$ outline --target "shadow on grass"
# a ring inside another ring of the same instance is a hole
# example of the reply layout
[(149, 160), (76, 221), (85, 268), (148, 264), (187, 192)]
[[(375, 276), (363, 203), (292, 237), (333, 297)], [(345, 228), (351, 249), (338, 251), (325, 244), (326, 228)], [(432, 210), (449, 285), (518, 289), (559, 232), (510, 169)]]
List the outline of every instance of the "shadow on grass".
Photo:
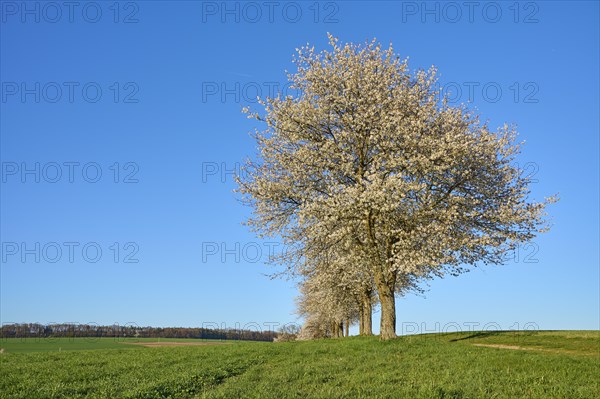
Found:
[(483, 338), (491, 336), (499, 335), (504, 331), (482, 331), (480, 332), (475, 332), (472, 334), (465, 337), (451, 339), (449, 342), (453, 342), (471, 339), (478, 338)]
[(520, 331), (509, 331), (500, 330), (496, 331), (484, 331), (474, 332), (469, 335), (464, 337), (451, 339), (449, 342), (454, 342), (478, 338), (484, 338), (493, 336), (502, 335), (514, 334), (516, 333), (520, 335), (534, 335), (538, 333), (538, 331), (526, 331), (528, 332)]

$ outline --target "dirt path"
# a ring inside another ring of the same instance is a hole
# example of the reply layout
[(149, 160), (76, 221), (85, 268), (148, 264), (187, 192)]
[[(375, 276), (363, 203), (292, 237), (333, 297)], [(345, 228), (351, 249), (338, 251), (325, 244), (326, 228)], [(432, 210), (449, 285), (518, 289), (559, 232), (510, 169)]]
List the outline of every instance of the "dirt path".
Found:
[(529, 347), (525, 347), (513, 345), (497, 344), (478, 344), (476, 343), (472, 346), (485, 347), (496, 348), (513, 350), (536, 351), (565, 354), (582, 355), (597, 355), (597, 354), (581, 352), (569, 350), (553, 349), (549, 349)]

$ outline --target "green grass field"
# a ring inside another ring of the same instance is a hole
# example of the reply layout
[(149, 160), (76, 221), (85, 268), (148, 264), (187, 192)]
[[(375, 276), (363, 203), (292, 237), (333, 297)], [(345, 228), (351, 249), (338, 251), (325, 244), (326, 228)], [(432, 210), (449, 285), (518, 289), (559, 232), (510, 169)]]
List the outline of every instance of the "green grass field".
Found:
[(38, 338), (24, 338), (22, 339), (0, 339), (0, 348), (4, 348), (6, 352), (14, 353), (43, 352), (77, 351), (84, 350), (111, 349), (139, 349), (144, 347), (130, 344), (149, 343), (174, 342), (223, 342), (216, 340), (206, 340), (166, 338)]
[[(182, 346), (174, 347), (145, 347), (131, 343), (156, 340), (75, 339), (35, 340), (5, 339), (0, 344), (4, 351), (0, 356), (0, 397), (8, 398), (307, 398), (600, 398), (600, 331), (541, 331), (528, 333), (502, 332), (460, 333), (407, 336), (381, 343), (376, 337), (356, 337), (305, 342), (275, 343), (235, 342), (225, 345)], [(169, 342), (194, 340), (161, 339)]]

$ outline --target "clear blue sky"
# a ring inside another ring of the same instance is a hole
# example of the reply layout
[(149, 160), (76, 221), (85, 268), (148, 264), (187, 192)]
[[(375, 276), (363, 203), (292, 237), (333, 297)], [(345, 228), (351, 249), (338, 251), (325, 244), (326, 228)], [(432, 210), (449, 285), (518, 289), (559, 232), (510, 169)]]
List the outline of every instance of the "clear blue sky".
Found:
[(491, 124), (516, 123), (526, 144), (521, 163), (540, 181), (533, 186), (534, 198), (560, 193), (561, 201), (549, 209), (555, 227), (502, 266), (479, 269), (457, 278), (433, 281), (425, 297), (411, 296), (398, 300), (398, 332), (440, 329), (466, 329), (474, 323), (487, 328), (497, 328), (599, 329), (599, 2), (479, 2), (470, 9), (461, 2), (359, 2), (279, 2), (270, 7), (262, 2), (161, 2), (157, 1), (80, 3), (72, 8), (39, 2), (2, 2), (1, 41), (1, 242), (1, 322), (63, 322), (168, 326), (239, 325), (294, 322), (295, 283), (263, 276), (275, 270), (263, 264), (270, 244), (258, 241), (241, 223), (250, 212), (237, 201), (230, 171), (256, 148), (247, 133), (259, 125), (240, 114), (241, 107), (252, 103), (254, 95), (284, 88), (294, 49), (308, 42), (324, 49), (329, 31), (344, 41), (363, 41), (375, 37), (385, 44), (391, 42), (402, 57), (409, 56), (412, 68), (426, 68), (435, 63), (457, 102), (470, 101)]

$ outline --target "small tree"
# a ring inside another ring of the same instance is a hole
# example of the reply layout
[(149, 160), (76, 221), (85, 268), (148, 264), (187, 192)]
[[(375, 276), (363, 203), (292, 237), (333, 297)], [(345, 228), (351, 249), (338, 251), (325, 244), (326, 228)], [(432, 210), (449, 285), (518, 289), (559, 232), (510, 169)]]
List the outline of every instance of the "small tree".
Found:
[(280, 328), (275, 339), (276, 342), (287, 342), (296, 340), (300, 332), (301, 328), (294, 324), (286, 324)]
[(503, 254), (548, 228), (543, 219), (545, 206), (556, 198), (540, 202), (530, 201), (529, 178), (523, 176), (514, 161), (521, 147), (515, 142), (516, 130), (506, 125), (493, 132), (465, 107), (451, 107), (436, 87), (435, 70), (411, 72), (406, 61), (396, 57), (391, 46), (385, 51), (374, 41), (363, 45), (345, 44), (330, 36), (331, 52), (316, 53), (313, 46), (300, 48), (295, 60), (298, 72), (288, 76), (300, 95), (265, 99), (260, 102), (265, 108), (263, 116), (245, 109), (249, 116), (266, 123), (266, 130), (254, 133), (260, 153), (256, 162), (248, 162), (239, 189), (255, 212), (248, 223), (260, 234), (279, 237), (296, 248), (294, 255), (280, 260), (293, 272), (303, 267), (304, 260), (315, 256), (325, 248), (335, 248), (351, 239), (353, 255), (362, 262), (345, 262), (344, 273), (352, 274), (366, 265), (376, 288), (381, 308), (381, 339), (395, 338), (395, 296), (402, 280), (462, 273), (470, 265), (502, 262)]
[(326, 336), (333, 337), (343, 337), (344, 323), (354, 322), (358, 315), (357, 308), (357, 304), (352, 296), (343, 287), (338, 285), (322, 274), (316, 274), (304, 280), (300, 285), (300, 290), (301, 296), (297, 299), (298, 311), (299, 315), (303, 316), (306, 320), (310, 320), (313, 325), (318, 322), (326, 332)]
[[(374, 285), (369, 267), (352, 249), (351, 239), (344, 243), (339, 243), (335, 246), (323, 249), (309, 257), (305, 257), (301, 273), (303, 280), (301, 290), (304, 302), (315, 303), (315, 309), (322, 313), (327, 310), (336, 323), (342, 322), (346, 324), (345, 329), (347, 335), (349, 325), (359, 321), (359, 331), (361, 335), (372, 335), (371, 316), (374, 299)], [(351, 262), (355, 267), (347, 267)], [(321, 298), (314, 301), (314, 297)]]

